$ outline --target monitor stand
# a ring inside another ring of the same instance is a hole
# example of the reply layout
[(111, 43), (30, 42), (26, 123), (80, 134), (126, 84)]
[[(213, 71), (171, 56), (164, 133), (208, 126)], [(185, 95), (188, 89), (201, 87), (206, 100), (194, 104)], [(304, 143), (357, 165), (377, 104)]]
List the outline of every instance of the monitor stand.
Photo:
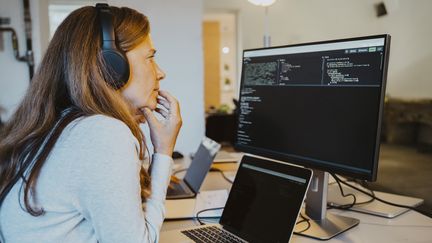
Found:
[[(409, 209), (398, 207), (392, 206), (375, 200), (371, 202), (366, 204), (361, 204), (353, 206), (350, 210), (373, 215), (378, 216), (389, 218), (393, 218), (398, 216), (403, 213), (407, 212)], [(409, 206), (414, 207), (418, 206), (424, 202), (424, 200), (419, 198), (410, 197), (393, 194), (389, 193), (374, 191), (375, 195), (377, 197), (390, 202)], [(337, 183), (329, 184), (328, 193), (328, 202), (335, 206), (348, 204), (352, 203), (352, 197), (343, 197), (340, 192)], [(350, 193), (356, 195), (357, 203), (364, 202), (370, 200), (370, 197), (358, 191), (346, 186), (342, 184), (343, 189), (345, 194)], [(362, 185), (355, 184), (354, 186), (358, 187), (366, 191), (371, 191), (361, 186)]]
[(297, 224), (294, 232), (301, 232), (297, 234), (321, 240), (327, 240), (359, 224), (359, 220), (358, 219), (327, 213), (327, 198), (328, 180), (329, 174), (323, 171), (313, 170), (314, 174), (306, 197), (306, 206), (305, 211), (306, 215), (309, 219), (310, 225), (309, 229), (305, 230), (307, 224), (303, 223)]

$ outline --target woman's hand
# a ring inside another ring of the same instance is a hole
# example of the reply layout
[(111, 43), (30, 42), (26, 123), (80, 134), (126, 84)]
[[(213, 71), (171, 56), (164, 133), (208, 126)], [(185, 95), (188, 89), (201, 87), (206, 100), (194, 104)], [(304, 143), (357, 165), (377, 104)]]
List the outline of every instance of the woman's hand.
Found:
[(162, 120), (158, 120), (149, 108), (143, 108), (142, 111), (148, 123), (150, 130), (150, 135), (151, 139), (154, 149), (155, 153), (159, 153), (171, 156), (174, 149), (175, 143), (180, 129), (182, 124), (182, 120), (178, 101), (170, 94), (168, 92), (159, 90), (158, 104), (164, 108), (157, 107), (154, 111), (158, 113), (164, 118)]

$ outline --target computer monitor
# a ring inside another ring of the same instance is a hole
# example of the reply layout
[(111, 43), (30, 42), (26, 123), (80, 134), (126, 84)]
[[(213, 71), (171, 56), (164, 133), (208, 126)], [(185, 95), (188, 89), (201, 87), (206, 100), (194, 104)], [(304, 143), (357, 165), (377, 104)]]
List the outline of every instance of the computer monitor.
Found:
[[(240, 91), (240, 108), (236, 140), (236, 148), (241, 151), (313, 168), (316, 182), (312, 181), (306, 204), (306, 213), (318, 222), (318, 234), (311, 237), (326, 239), (358, 224), (358, 220), (350, 219), (330, 231), (324, 226), (338, 224), (339, 220), (326, 214), (326, 199), (328, 175), (325, 171), (371, 181), (376, 180), (379, 153), (380, 135), (390, 42), (389, 34), (363, 37), (247, 50), (243, 51), (243, 60)], [(330, 235), (322, 236), (320, 231), (329, 231)]]

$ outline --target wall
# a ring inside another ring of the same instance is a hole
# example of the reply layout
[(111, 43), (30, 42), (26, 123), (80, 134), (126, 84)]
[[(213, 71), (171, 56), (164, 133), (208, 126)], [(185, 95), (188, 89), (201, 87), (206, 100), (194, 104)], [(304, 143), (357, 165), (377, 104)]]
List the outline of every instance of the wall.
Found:
[(151, 24), (151, 34), (157, 51), (156, 60), (167, 75), (165, 79), (161, 83), (161, 88), (168, 91), (177, 97), (181, 105), (181, 111), (183, 119), (183, 125), (177, 141), (176, 149), (185, 153), (195, 152), (200, 142), (204, 135), (204, 97), (202, 35), (202, 0), (184, 0), (180, 1), (174, 0), (144, 0), (140, 1), (132, 0), (108, 0), (109, 4), (132, 7), (148, 16)]
[[(27, 63), (16, 61), (13, 52), (10, 33), (3, 33), (1, 38), (3, 38), (3, 50), (0, 50), (0, 106), (6, 110), (4, 114), (0, 114), (4, 121), (10, 117), (25, 94), (27, 88), (29, 83), (29, 75)], [(48, 23), (48, 15), (47, 6), (49, 0), (31, 0), (30, 7), (32, 23), (32, 30), (33, 46), (35, 65), (35, 71), (48, 44)], [(0, 0), (0, 17), (8, 17), (11, 19), (9, 27), (13, 27), (18, 34), (20, 56), (24, 55), (26, 50), (26, 38), (24, 30), (23, 9), (23, 5), (22, 1), (16, 1)]]
[[(29, 83), (29, 76), (28, 67), (25, 62), (18, 62), (15, 58), (13, 52), (11, 39), (11, 35), (9, 32), (0, 34), (3, 41), (3, 49), (0, 49), (0, 105), (6, 110), (4, 114), (0, 114), (3, 120), (8, 118), (19, 103), (24, 95)], [(19, 50), (21, 56), (25, 54), (26, 46), (26, 42), (24, 30), (23, 9), (23, 5), (22, 1), (0, 0), (0, 17), (6, 17), (10, 18), (10, 25), (6, 26), (14, 28), (17, 34), (19, 42)], [(38, 10), (37, 5), (38, 1), (30, 1), (31, 8), (33, 36), (37, 38), (33, 41), (35, 52), (35, 59), (40, 59), (40, 44), (38, 40), (39, 25)]]
[[(379, 18), (375, 16), (374, 4), (382, 1), (376, 0), (364, 0), (360, 1), (350, 0), (279, 0), (269, 8), (269, 30), (272, 40), (272, 45), (283, 45), (304, 42), (385, 33), (389, 33), (392, 37), (387, 92), (390, 96), (406, 98), (432, 98), (432, 49), (430, 45), (432, 41), (432, 29), (430, 25), (432, 18), (430, 11), (432, 7), (432, 1), (424, 0), (384, 0), (389, 12), (387, 16)], [(239, 22), (241, 31), (240, 36), (242, 40), (239, 47), (244, 49), (262, 47), (264, 27), (264, 9), (253, 5), (244, 0), (204, 0), (204, 11), (238, 11)], [(238, 54), (241, 56), (241, 49)]]
[[(204, 115), (202, 45), (201, 27), (202, 13), (202, 0), (166, 0), (162, 1), (152, 0), (135, 1), (131, 0), (112, 0), (107, 3), (114, 5), (132, 7), (149, 16), (151, 24), (153, 40), (158, 51), (156, 60), (168, 75), (161, 85), (162, 89), (168, 90), (177, 97), (181, 105), (181, 111), (183, 118), (183, 126), (179, 135), (176, 149), (186, 153), (195, 152), (201, 139), (204, 135)], [(2, 115), (3, 119), (8, 118), (22, 98), (28, 86), (28, 73), (26, 64), (14, 61), (9, 34), (3, 34), (5, 50), (0, 53), (0, 105), (7, 109), (6, 115)], [(42, 54), (47, 47), (49, 34), (48, 17), (48, 2), (72, 2), (63, 0), (32, 0), (30, 4), (32, 13), (34, 45), (36, 62), (40, 60)], [(0, 0), (0, 17), (11, 17), (12, 26), (16, 29), (19, 37), (21, 53), (23, 53), (25, 46), (25, 42), (22, 1)], [(81, 3), (87, 1), (77, 0)]]

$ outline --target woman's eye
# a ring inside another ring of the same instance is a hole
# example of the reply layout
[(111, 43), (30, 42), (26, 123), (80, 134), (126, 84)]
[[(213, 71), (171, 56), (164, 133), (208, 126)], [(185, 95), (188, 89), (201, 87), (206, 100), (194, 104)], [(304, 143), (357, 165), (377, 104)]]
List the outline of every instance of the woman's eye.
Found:
[(154, 56), (149, 57), (147, 58), (150, 62), (154, 62)]

